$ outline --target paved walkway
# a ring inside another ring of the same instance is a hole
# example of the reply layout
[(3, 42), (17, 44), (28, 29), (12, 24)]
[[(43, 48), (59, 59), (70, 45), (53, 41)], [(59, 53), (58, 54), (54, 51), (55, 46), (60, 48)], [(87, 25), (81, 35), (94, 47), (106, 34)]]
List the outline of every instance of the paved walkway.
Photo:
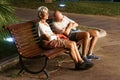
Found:
[[(100, 56), (101, 59), (97, 61), (92, 61), (95, 63), (94, 67), (88, 70), (84, 71), (76, 71), (70, 69), (73, 67), (74, 67), (72, 63), (67, 62), (62, 64), (62, 66), (59, 70), (54, 73), (51, 73), (51, 78), (54, 80), (120, 80), (120, 45), (120, 34), (119, 36), (120, 30), (120, 20), (119, 18), (111, 17), (102, 16), (88, 15), (76, 14), (64, 13), (68, 16), (77, 22), (82, 25), (92, 26), (106, 30), (108, 35), (106, 37), (102, 38), (100, 38), (98, 42), (94, 51), (94, 53), (95, 53)], [(15, 75), (11, 76), (9, 76), (9, 75), (14, 73), (19, 70), (14, 70), (14, 68), (12, 69), (7, 71), (0, 74), (0, 80), (39, 80), (37, 76), (39, 75), (32, 75), (25, 73), (21, 76), (15, 77)], [(16, 9), (16, 15), (20, 17), (18, 18), (29, 20), (36, 19), (36, 14), (35, 10), (29, 9), (30, 10), (22, 9)], [(40, 80), (42, 80), (41, 78)]]

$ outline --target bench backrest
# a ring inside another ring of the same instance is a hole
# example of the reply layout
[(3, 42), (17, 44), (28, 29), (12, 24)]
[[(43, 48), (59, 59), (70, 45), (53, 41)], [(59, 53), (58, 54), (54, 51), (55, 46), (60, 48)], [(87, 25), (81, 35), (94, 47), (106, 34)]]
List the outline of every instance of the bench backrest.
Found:
[(37, 54), (39, 55), (43, 50), (42, 47), (41, 49), (39, 45), (38, 45), (40, 42), (39, 38), (37, 34), (36, 28), (34, 22), (30, 21), (27, 22), (18, 24), (6, 26), (6, 27), (10, 32), (12, 35), (12, 36), (14, 39), (16, 45), (20, 54), (21, 55), (25, 57), (31, 57), (32, 55), (32, 57)]
[(42, 48), (39, 44), (40, 44), (40, 38), (39, 40), (37, 29), (36, 24), (38, 21), (39, 20), (34, 20), (32, 21), (28, 21), (23, 23), (11, 25), (5, 26), (4, 28), (8, 29), (8, 30), (13, 38), (14, 38), (14, 41), (17, 48), (20, 56), (28, 58), (32, 57), (37, 56), (39, 55), (48, 57), (49, 59), (54, 58), (62, 54), (64, 54), (65, 50), (66, 51), (64, 48), (60, 48), (50, 49), (48, 50), (47, 48), (47, 50)]

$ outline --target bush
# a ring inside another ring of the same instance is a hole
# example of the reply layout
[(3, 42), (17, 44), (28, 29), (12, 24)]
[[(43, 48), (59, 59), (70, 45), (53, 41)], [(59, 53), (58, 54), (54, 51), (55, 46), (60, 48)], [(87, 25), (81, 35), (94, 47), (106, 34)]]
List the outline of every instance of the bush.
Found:
[(13, 12), (14, 12), (14, 8), (10, 6), (9, 5), (6, 0), (1, 0), (0, 3), (0, 30), (2, 26), (7, 24), (16, 22), (16, 18)]

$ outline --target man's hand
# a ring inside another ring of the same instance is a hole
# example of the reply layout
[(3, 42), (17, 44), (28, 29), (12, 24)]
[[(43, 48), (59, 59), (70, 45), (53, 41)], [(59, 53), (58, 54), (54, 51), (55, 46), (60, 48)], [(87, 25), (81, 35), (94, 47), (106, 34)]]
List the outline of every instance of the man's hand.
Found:
[(78, 26), (78, 24), (76, 23), (70, 22), (66, 28), (65, 29), (64, 34), (68, 36), (72, 28), (74, 28)]

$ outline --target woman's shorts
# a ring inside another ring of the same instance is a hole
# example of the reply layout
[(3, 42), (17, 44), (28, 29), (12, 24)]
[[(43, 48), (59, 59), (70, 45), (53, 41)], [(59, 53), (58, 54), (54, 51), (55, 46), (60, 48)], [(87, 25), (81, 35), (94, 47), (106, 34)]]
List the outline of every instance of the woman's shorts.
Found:
[(69, 41), (65, 39), (60, 39), (58, 40), (53, 40), (49, 41), (45, 40), (42, 41), (42, 47), (47, 49), (58, 48), (65, 48), (65, 45), (66, 41)]

